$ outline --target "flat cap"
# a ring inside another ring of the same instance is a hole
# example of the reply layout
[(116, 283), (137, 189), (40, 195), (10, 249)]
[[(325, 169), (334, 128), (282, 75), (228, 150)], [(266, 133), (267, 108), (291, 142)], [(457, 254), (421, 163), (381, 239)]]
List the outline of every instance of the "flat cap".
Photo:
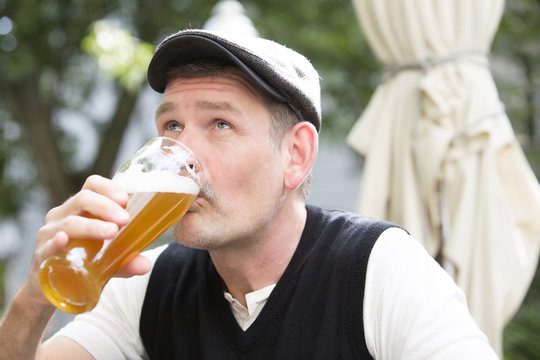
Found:
[(251, 36), (241, 36), (213, 31), (192, 29), (180, 31), (169, 36), (159, 44), (148, 68), (148, 80), (151, 87), (158, 92), (163, 93), (167, 84), (167, 74), (173, 67), (203, 59), (225, 60), (238, 67), (259, 86), (261, 90), (274, 99), (289, 105), (301, 121), (310, 121), (319, 132), (321, 124), (321, 109), (319, 75), (307, 58), (285, 46), (270, 40)]

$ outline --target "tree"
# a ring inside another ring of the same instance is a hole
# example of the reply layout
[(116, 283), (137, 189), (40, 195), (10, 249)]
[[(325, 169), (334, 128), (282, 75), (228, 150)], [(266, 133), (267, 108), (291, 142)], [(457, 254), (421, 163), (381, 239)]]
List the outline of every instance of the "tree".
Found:
[[(91, 173), (110, 175), (121, 140), (137, 100), (138, 92), (114, 82), (114, 109), (107, 121), (99, 121), (84, 107), (87, 99), (98, 87), (100, 79), (97, 75), (98, 69), (81, 48), (81, 43), (95, 21), (104, 18), (110, 18), (128, 27), (137, 29), (136, 35), (153, 43), (158, 37), (163, 25), (160, 21), (149, 22), (147, 17), (133, 15), (136, 8), (126, 7), (126, 2), (108, 1), (65, 2), (57, 0), (42, 2), (35, 0), (27, 0), (7, 3), (3, 12), (13, 25), (13, 31), (3, 37), (0, 61), (0, 73), (3, 80), (0, 85), (1, 109), (9, 115), (7, 120), (17, 124), (37, 170), (37, 181), (43, 185), (49, 195), (51, 205), (59, 204), (80, 187), (84, 179)], [(100, 145), (93, 161), (83, 168), (70, 165), (70, 160), (77, 145), (70, 136), (57, 122), (62, 111), (81, 114), (99, 134)], [(160, 4), (155, 1), (139, 1), (140, 13), (152, 14), (143, 10)], [(16, 210), (17, 204), (11, 200), (11, 209)]]
[(493, 45), (493, 52), (498, 55), (516, 64), (521, 71), (523, 82), (514, 87), (504, 79), (499, 79), (502, 90), (502, 97), (506, 96), (507, 104), (513, 104), (512, 97), (516, 95), (521, 99), (518, 106), (508, 108), (510, 117), (517, 131), (526, 135), (525, 145), (529, 147), (536, 146), (538, 131), (536, 123), (538, 109), (535, 103), (538, 101), (537, 95), (540, 76), (536, 65), (540, 60), (540, 44), (537, 40), (540, 36), (540, 28), (537, 24), (537, 20), (540, 16), (540, 0), (515, 0), (506, 2), (504, 15)]

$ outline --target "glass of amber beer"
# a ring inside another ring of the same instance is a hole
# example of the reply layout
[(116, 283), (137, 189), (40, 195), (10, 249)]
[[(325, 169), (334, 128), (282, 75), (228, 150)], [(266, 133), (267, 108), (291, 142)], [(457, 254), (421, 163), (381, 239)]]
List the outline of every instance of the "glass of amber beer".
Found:
[(97, 303), (102, 290), (109, 279), (146, 247), (180, 219), (184, 215), (199, 192), (199, 175), (200, 167), (191, 151), (183, 144), (173, 139), (165, 137), (158, 137), (149, 141), (121, 166), (112, 179), (131, 196), (125, 209), (130, 213), (130, 222), (120, 229), (114, 238), (105, 240), (85, 239), (72, 239), (63, 251), (44, 261), (40, 266), (39, 278), (42, 291), (51, 303), (63, 311), (75, 314), (91, 310)]

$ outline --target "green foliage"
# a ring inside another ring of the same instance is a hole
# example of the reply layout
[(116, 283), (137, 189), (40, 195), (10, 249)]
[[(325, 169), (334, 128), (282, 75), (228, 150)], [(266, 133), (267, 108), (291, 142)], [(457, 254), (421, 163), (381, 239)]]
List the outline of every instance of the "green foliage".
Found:
[(19, 132), (19, 128), (7, 115), (0, 107), (0, 136), (2, 139), (0, 146), (0, 218), (9, 217), (18, 212), (25, 197), (26, 191), (31, 182), (31, 178), (25, 180), (12, 174), (16, 167), (20, 171), (29, 165), (25, 164), (17, 165), (17, 162), (27, 160), (21, 157), (23, 150), (17, 142), (17, 135)]
[(537, 121), (539, 108), (535, 103), (540, 83), (540, 73), (537, 68), (540, 61), (540, 27), (537, 22), (540, 17), (540, 0), (512, 0), (505, 3), (505, 12), (492, 46), (492, 52), (516, 67), (516, 71), (510, 71), (510, 77), (507, 70), (503, 76), (494, 77), (500, 90), (501, 97), (506, 106), (507, 113), (517, 134), (523, 134), (526, 139), (520, 139), (527, 146), (535, 146), (538, 139)]
[(105, 21), (99, 20), (92, 25), (89, 34), (82, 41), (82, 48), (95, 59), (101, 71), (106, 74), (118, 79), (119, 83), (130, 92), (134, 93), (138, 92), (146, 81), (146, 71), (154, 51), (153, 45), (142, 42), (130, 34), (127, 30), (118, 28), (111, 25)]
[(509, 56), (518, 57), (525, 55), (536, 56), (540, 56), (540, 43), (537, 41), (540, 36), (540, 26), (538, 26), (538, 17), (540, 13), (540, 2), (536, 0), (513, 0), (511, 1), (506, 1), (504, 14), (498, 29), (496, 41), (494, 43), (493, 50), (497, 52), (505, 53)]
[(0, 57), (0, 73), (2, 78), (10, 80), (21, 79), (36, 71), (45, 68), (59, 69), (65, 65), (65, 61), (79, 52), (78, 45), (82, 34), (86, 33), (88, 25), (94, 20), (104, 15), (104, 11), (111, 11), (113, 2), (102, 1), (84, 2), (67, 2), (60, 0), (41, 1), (37, 0), (25, 0), (14, 2), (7, 2), (4, 14), (10, 18), (16, 26), (13, 33), (17, 44), (15, 48), (7, 54)]
[(19, 193), (17, 183), (8, 177), (7, 170), (11, 151), (12, 153), (13, 146), (4, 142), (0, 147), (0, 178), (2, 181), (0, 184), (0, 205), (0, 218), (8, 216), (17, 212), (20, 206), (20, 202), (18, 200)]
[(505, 329), (504, 336), (504, 359), (509, 360), (523, 360), (538, 359), (540, 356), (540, 343), (538, 339), (540, 332), (540, 268), (537, 268), (535, 277), (523, 304), (518, 312)]
[[(106, 14), (119, 10), (118, 3), (114, 1), (90, 1), (68, 2), (57, 0), (42, 1), (34, 0), (25, 0), (10, 2), (2, 2), (0, 12), (13, 22), (13, 30), (7, 34), (0, 35), (0, 98), (3, 100), (1, 107), (20, 128), (20, 138), (16, 140), (15, 148), (25, 145), (34, 157), (31, 161), (39, 168), (43, 166), (38, 172), (38, 181), (44, 182), (44, 169), (51, 168), (61, 177), (65, 175), (75, 175), (68, 165), (68, 159), (74, 154), (72, 137), (57, 125), (59, 113), (65, 111), (81, 114), (90, 94), (96, 83), (96, 77), (88, 63), (88, 59), (80, 48), (80, 43), (92, 23)], [(15, 45), (7, 49), (1, 46), (7, 38)], [(72, 178), (67, 181), (69, 188), (65, 191), (63, 196), (70, 193)], [(64, 186), (56, 179), (50, 179), (51, 183), (55, 182), (60, 186)], [(94, 119), (88, 117), (87, 121), (91, 123)]]

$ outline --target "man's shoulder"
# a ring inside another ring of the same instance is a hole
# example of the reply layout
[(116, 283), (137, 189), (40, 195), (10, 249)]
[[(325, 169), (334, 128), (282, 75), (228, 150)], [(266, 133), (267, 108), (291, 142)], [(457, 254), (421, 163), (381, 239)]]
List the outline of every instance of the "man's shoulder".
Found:
[(303, 235), (302, 245), (318, 251), (337, 261), (344, 261), (344, 259), (358, 259), (362, 258), (361, 262), (366, 262), (374, 245), (379, 239), (384, 232), (391, 228), (400, 228), (393, 223), (341, 210), (332, 210), (314, 206), (307, 206), (308, 215)]
[(380, 233), (389, 228), (396, 227), (401, 228), (397, 224), (387, 221), (339, 209), (328, 209), (310, 205), (306, 205), (308, 216), (307, 226), (318, 226), (322, 228), (329, 227), (342, 232), (354, 232), (358, 231), (372, 233)]

